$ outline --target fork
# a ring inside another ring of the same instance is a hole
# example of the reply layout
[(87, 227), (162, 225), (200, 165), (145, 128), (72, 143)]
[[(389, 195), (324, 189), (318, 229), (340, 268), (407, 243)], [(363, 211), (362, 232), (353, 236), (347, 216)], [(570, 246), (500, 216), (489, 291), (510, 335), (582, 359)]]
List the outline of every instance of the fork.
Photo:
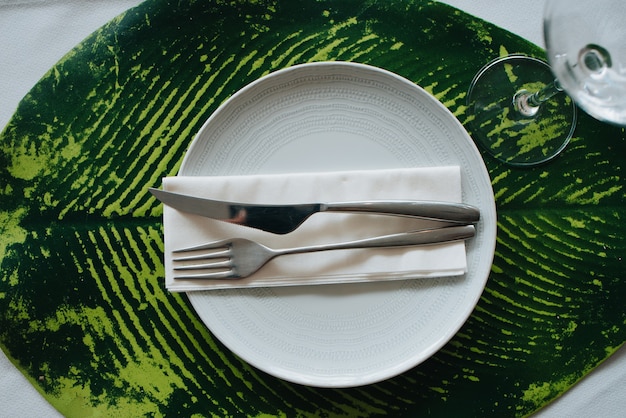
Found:
[[(469, 239), (475, 235), (475, 227), (471, 225), (463, 225), (421, 230), (369, 238), (346, 242), (281, 249), (272, 249), (259, 243), (243, 238), (228, 239), (198, 246), (175, 250), (172, 253), (184, 253), (202, 251), (202, 253), (173, 258), (175, 279), (238, 279), (248, 277), (260, 269), (273, 258), (283, 255), (334, 250), (363, 248), (398, 247), (404, 246), (425, 245)], [(207, 261), (200, 264), (191, 263), (200, 260)], [(186, 273), (195, 269), (196, 273)]]

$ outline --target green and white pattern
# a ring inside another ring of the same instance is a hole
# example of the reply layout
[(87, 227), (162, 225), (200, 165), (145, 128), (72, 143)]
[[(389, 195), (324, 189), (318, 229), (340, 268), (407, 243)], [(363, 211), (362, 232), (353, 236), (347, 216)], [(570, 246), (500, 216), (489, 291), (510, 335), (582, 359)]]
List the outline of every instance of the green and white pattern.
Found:
[(623, 173), (626, 157), (625, 132), (582, 115), (573, 140), (563, 155), (550, 165), (533, 169), (511, 169), (486, 156), (498, 207), (498, 245), (490, 279), (476, 310), (456, 337), (431, 359), (400, 376), (378, 384), (352, 389), (323, 390), (287, 383), (254, 369), (222, 346), (196, 317), (185, 296), (167, 293), (163, 284), (161, 207), (147, 192), (146, 185), (159, 185), (161, 177), (176, 174), (191, 138), (220, 103), (246, 84), (274, 70), (304, 62), (334, 60), (363, 62), (393, 71), (417, 83), (436, 96), (466, 125), (466, 87), (483, 64), (502, 53), (517, 52), (542, 57), (543, 51), (509, 33), (439, 3), (425, 1), (313, 0), (309, 1), (215, 0), (174, 2), (150, 0), (120, 16), (84, 41), (50, 70), (25, 98), (0, 138), (0, 346), (49, 401), (66, 416), (363, 416), (367, 415), (502, 416), (527, 415), (549, 402), (604, 360), (626, 340), (626, 271), (626, 194)]

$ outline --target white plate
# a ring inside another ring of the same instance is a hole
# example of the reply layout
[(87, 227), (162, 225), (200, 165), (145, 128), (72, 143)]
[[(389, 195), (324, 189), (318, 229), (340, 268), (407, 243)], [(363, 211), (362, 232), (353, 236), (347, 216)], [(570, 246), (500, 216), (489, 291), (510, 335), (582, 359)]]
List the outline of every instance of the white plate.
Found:
[(468, 273), (462, 277), (355, 284), (188, 292), (188, 297), (200, 317), (216, 337), (241, 358), (267, 373), (297, 383), (322, 387), (347, 387), (369, 384), (395, 376), (421, 363), (442, 347), (459, 329), (471, 313), (482, 292), (489, 274), (495, 248), (496, 214), (490, 179), (479, 152), (462, 126), (444, 106), (424, 90), (398, 75), (367, 65), (338, 62), (325, 62), (299, 65), (275, 72), (250, 84), (231, 97), (209, 118), (194, 140), (182, 164), (179, 176), (222, 175), (459, 165), (462, 173), (463, 201), (478, 206), (482, 212), (476, 237), (467, 243)]

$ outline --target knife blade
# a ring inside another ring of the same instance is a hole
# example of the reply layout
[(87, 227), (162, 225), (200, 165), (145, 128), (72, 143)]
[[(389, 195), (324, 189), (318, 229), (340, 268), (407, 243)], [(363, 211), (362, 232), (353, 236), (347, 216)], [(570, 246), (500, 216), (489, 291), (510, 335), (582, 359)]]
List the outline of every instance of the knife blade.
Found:
[(480, 218), (479, 208), (464, 203), (409, 200), (362, 201), (296, 204), (295, 205), (253, 204), (213, 200), (153, 188), (148, 189), (162, 203), (180, 211), (258, 229), (277, 234), (286, 234), (295, 230), (311, 216), (316, 213), (325, 212), (345, 212), (379, 214), (395, 216), (412, 217), (461, 224), (469, 224), (478, 222)]

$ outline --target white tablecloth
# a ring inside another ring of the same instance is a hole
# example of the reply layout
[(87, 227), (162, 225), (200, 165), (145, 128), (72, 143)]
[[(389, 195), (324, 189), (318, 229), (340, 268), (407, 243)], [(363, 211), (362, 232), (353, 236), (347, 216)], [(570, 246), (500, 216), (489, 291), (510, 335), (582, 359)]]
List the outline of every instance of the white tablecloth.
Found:
[[(123, 11), (137, 4), (141, 0), (0, 0), (0, 128), (5, 126), (20, 100), (48, 69), (68, 51), (93, 31)], [(626, 349), (622, 349), (563, 396), (537, 414), (538, 418), (565, 417), (624, 417), (626, 412)], [(444, 0), (444, 2), (494, 23), (543, 46), (542, 29), (542, 11), (545, 0)], [(0, 417), (52, 417), (60, 415), (41, 396), (0, 351)]]

